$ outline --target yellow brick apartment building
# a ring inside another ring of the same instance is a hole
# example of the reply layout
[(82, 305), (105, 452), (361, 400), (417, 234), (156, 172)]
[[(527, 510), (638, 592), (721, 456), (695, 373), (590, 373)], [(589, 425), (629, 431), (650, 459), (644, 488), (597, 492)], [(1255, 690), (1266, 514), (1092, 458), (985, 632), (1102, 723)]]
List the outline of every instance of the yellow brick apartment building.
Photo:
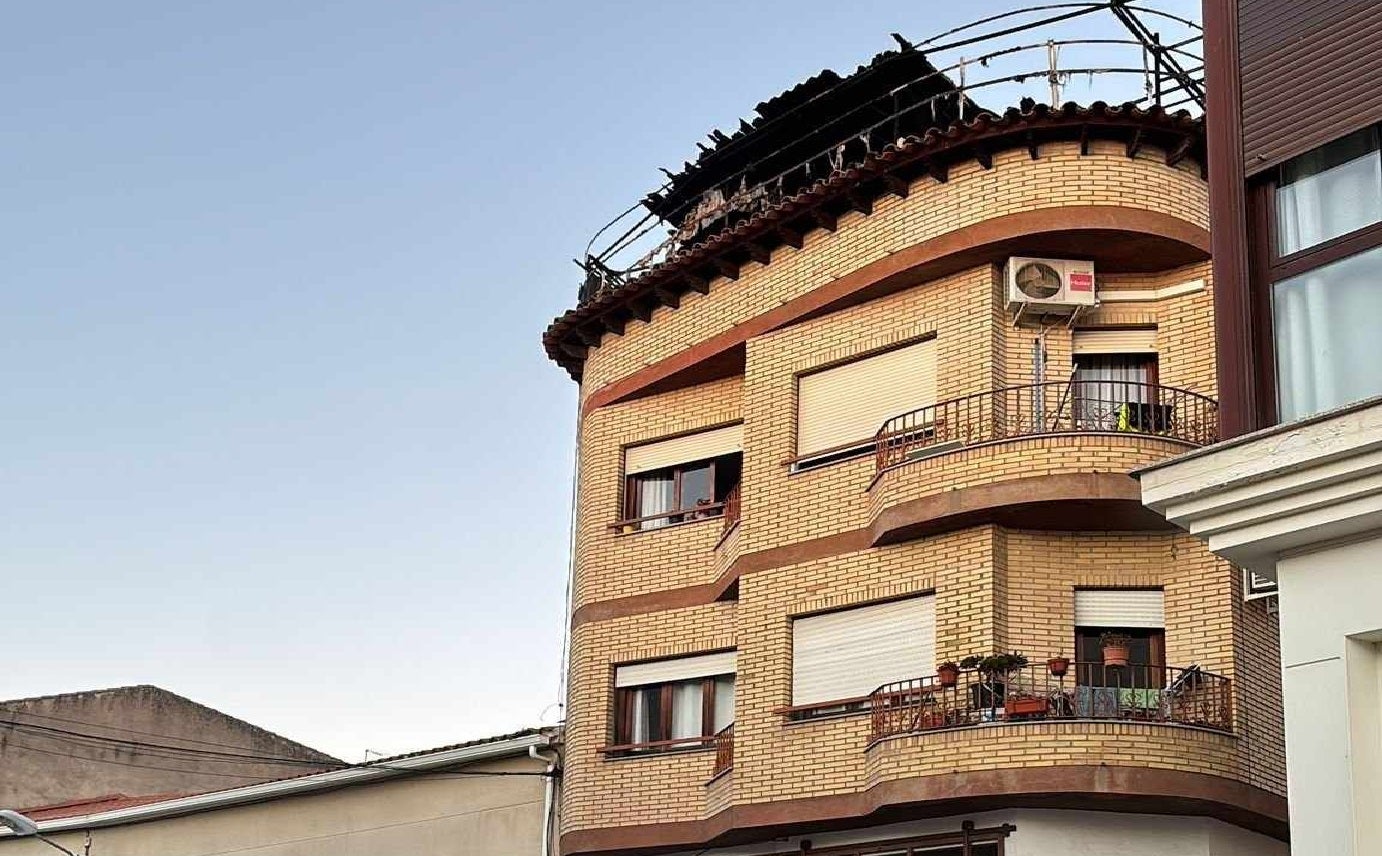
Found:
[(903, 48), (845, 77), (826, 73), (758, 106), (759, 118), (723, 136), (646, 204), (679, 230), (670, 253), (626, 277), (606, 276), (595, 266), (578, 303), (547, 330), (547, 353), (580, 383), (579, 462), (561, 849), (564, 854), (1008, 854), (1103, 853), (1284, 854), (1286, 819), (1276, 619), (1269, 601), (1244, 599), (1242, 573), (1141, 507), (1133, 471), (1217, 439), (1214, 336), (1202, 122), (1185, 114), (1128, 107), (1023, 104), (1000, 114), (921, 90), (939, 110), (861, 129), (852, 108), (915, 78), (944, 87), (919, 53)]

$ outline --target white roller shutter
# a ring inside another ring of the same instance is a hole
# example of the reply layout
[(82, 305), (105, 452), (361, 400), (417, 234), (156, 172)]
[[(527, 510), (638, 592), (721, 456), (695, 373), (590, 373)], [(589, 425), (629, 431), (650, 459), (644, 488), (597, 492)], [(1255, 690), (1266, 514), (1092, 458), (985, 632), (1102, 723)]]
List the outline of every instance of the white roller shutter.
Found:
[(621, 666), (616, 667), (616, 687), (621, 688), (654, 684), (736, 673), (736, 651), (725, 652)]
[(866, 696), (881, 685), (930, 674), (935, 668), (935, 632), (934, 597), (929, 595), (797, 619), (793, 623), (793, 706)]
[(936, 396), (935, 340), (933, 339), (800, 377), (798, 385), (798, 431), (797, 454), (802, 456), (872, 439), (884, 420), (909, 411), (934, 404)]
[(641, 473), (742, 451), (742, 424), (725, 427), (632, 447), (626, 450), (626, 474)]
[(1074, 331), (1072, 348), (1074, 354), (1111, 354), (1156, 353), (1156, 327), (1130, 329), (1091, 329)]
[(1091, 590), (1075, 591), (1075, 622), (1076, 626), (1161, 629), (1165, 627), (1164, 608), (1164, 593), (1160, 590)]

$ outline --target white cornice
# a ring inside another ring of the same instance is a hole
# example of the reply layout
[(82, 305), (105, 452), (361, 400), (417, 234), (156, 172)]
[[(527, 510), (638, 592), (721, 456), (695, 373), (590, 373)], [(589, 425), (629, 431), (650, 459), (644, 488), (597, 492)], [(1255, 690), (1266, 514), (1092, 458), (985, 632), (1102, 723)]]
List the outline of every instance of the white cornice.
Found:
[(1098, 299), (1101, 304), (1127, 302), (1150, 302), (1195, 293), (1205, 289), (1205, 280), (1201, 278), (1187, 282), (1155, 289), (1099, 290)]
[(1256, 573), (1274, 578), (1276, 559), (1283, 551), (1297, 550), (1382, 529), (1382, 400), (1370, 400), (1296, 423), (1288, 424), (1160, 463), (1139, 472), (1144, 503), (1207, 542), (1210, 550)]
[[(41, 832), (49, 833), (105, 827), (177, 816), (259, 802), (272, 799), (379, 781), (423, 771), (526, 754), (530, 746), (547, 746), (551, 744), (550, 734), (534, 733), (508, 739), (416, 755), (385, 762), (388, 766), (363, 766), (275, 781), (126, 808), (37, 822)], [(0, 830), (0, 839), (11, 836), (10, 830)]]

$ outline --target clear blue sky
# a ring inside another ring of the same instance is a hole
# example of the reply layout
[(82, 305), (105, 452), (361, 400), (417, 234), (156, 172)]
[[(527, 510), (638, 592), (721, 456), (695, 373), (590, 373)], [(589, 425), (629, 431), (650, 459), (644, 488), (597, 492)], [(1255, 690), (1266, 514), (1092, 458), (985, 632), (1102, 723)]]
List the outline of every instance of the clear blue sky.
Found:
[[(2, 698), (151, 682), (353, 760), (367, 748), (391, 752), (447, 743), (536, 723), (557, 697), (576, 388), (539, 348), (541, 329), (573, 300), (579, 273), (571, 263), (595, 228), (658, 183), (713, 126), (729, 129), (759, 101), (828, 66), (845, 70), (892, 46), (889, 30), (920, 38), (1017, 3), (781, 2), (296, 2), (148, 3), (19, 3), (7, 7), (0, 63), (3, 261), (0, 565), (4, 583)], [(1197, 0), (1158, 0), (1159, 9), (1196, 14)], [(1074, 32), (1118, 36), (1109, 23), (1086, 22)]]

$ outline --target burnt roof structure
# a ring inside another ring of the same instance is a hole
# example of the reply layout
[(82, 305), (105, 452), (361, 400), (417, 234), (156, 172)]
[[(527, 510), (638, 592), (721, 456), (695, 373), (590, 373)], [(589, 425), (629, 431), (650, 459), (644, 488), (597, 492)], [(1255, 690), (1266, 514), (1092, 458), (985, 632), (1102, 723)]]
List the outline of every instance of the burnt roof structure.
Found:
[(728, 198), (739, 191), (782, 180), (781, 194), (790, 195), (847, 160), (856, 160), (861, 152), (876, 151), (899, 138), (975, 116), (981, 108), (957, 90), (954, 81), (937, 69), (922, 52), (908, 45), (901, 49), (883, 52), (845, 77), (828, 68), (755, 107), (756, 118), (743, 122), (731, 136), (715, 129), (709, 136), (714, 146), (704, 146), (697, 160), (671, 176), (666, 187), (647, 196), (643, 203), (650, 212), (668, 223), (682, 223), (709, 191)]

